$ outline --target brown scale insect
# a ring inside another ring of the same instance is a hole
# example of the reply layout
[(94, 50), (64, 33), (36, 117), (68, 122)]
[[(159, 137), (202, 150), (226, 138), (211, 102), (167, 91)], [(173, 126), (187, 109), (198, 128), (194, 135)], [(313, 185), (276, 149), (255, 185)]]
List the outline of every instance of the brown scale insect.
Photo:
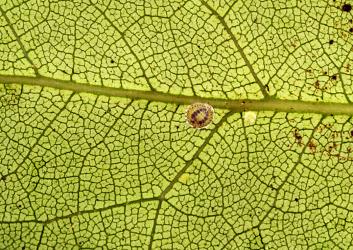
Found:
[(196, 128), (204, 128), (212, 122), (214, 114), (214, 110), (212, 106), (206, 103), (194, 103), (190, 105), (189, 105), (186, 111), (186, 118), (187, 122), (191, 127)]

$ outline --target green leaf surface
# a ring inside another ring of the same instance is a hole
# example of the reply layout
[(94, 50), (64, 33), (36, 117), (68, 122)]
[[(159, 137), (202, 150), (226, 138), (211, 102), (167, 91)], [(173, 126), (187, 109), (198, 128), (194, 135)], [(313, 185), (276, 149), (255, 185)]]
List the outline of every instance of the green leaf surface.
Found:
[[(353, 244), (353, 119), (353, 21), (352, 1), (328, 0), (196, 1), (54, 0), (0, 0), (0, 249), (245, 249), (351, 249)], [(196, 130), (187, 124), (185, 113), (187, 105), (195, 102), (210, 103), (215, 109), (214, 119), (208, 127)]]

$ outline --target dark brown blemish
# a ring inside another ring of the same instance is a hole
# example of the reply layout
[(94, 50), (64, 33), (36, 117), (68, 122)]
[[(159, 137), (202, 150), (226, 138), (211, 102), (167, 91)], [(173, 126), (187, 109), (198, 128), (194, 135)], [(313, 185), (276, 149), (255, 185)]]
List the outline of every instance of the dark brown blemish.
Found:
[(353, 32), (353, 28), (351, 28), (350, 27), (349, 32)]
[(351, 66), (348, 62), (344, 67), (347, 73), (350, 71)]
[(297, 129), (295, 129), (294, 133), (294, 137), (296, 141), (296, 143), (301, 144), (302, 140), (302, 136), (299, 134), (299, 130)]
[(338, 145), (334, 142), (332, 145), (329, 145), (327, 150), (326, 150), (329, 154), (330, 155), (336, 156), (332, 154), (331, 154), (333, 150), (336, 150)]
[(351, 4), (343, 4), (341, 10), (345, 12), (349, 12), (353, 9), (352, 8)]
[(320, 83), (318, 79), (314, 84), (315, 88), (316, 89), (320, 89)]
[(329, 39), (329, 44), (333, 44), (334, 42), (335, 41), (331, 39), (330, 41)]
[(312, 153), (315, 153), (316, 151), (316, 147), (315, 143), (311, 140), (310, 140), (308, 145), (309, 149)]
[(332, 76), (331, 77), (332, 80), (337, 80), (337, 75), (334, 75)]

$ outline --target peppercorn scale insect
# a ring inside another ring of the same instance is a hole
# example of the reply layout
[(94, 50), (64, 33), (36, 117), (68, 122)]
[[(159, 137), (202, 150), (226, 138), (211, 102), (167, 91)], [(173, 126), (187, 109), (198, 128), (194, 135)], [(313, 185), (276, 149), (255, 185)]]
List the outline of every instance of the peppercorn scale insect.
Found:
[(189, 105), (186, 111), (186, 118), (187, 122), (191, 127), (196, 128), (204, 128), (212, 122), (214, 114), (214, 110), (212, 106), (206, 103), (194, 103), (190, 105)]

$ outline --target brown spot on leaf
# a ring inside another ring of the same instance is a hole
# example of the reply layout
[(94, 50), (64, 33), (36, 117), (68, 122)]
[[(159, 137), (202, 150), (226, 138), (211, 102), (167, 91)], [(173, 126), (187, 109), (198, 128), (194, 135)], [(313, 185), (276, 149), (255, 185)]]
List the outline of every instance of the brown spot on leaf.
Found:
[(334, 140), (335, 139), (338, 137), (339, 137), (340, 134), (336, 131), (332, 131), (331, 136)]
[[(345, 68), (347, 73), (350, 71), (351, 66), (348, 62), (344, 67)], [(353, 29), (353, 28), (352, 27), (352, 29)]]
[(300, 134), (298, 129), (295, 129), (294, 132), (294, 137), (296, 141), (297, 144), (301, 144), (302, 142), (302, 136)]
[(334, 156), (336, 156), (331, 154), (334, 149), (335, 151), (338, 145), (334, 142), (334, 144), (333, 142), (330, 146), (329, 144), (327, 151), (330, 155)]
[(317, 80), (316, 82), (315, 80), (314, 86), (316, 90), (321, 90), (321, 88), (319, 80)]
[(350, 4), (343, 4), (341, 10), (345, 12), (350, 12), (352, 9), (352, 5)]
[(268, 93), (270, 90), (269, 89), (269, 85), (267, 84), (266, 83), (265, 87)]
[(315, 141), (310, 140), (308, 145), (309, 149), (311, 152), (311, 153), (315, 153), (316, 151), (316, 147), (317, 147), (315, 143), (313, 142)]

